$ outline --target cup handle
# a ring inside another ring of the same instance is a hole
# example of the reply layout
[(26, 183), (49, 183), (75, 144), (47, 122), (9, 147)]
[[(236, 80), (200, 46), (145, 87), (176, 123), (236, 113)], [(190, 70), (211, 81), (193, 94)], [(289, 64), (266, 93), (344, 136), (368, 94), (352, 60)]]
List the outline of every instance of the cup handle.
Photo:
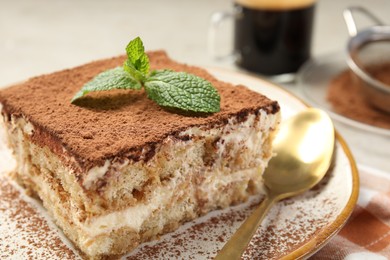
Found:
[(211, 57), (217, 60), (223, 60), (231, 58), (236, 58), (233, 56), (235, 56), (233, 48), (232, 49), (229, 53), (225, 54), (219, 54), (217, 50), (218, 50), (217, 42), (218, 36), (218, 31), (220, 27), (226, 20), (233, 19), (235, 18), (235, 14), (232, 12), (225, 12), (221, 11), (223, 12), (216, 12), (211, 15), (210, 24), (208, 32), (208, 51)]
[(360, 6), (353, 6), (344, 10), (343, 13), (344, 19), (346, 23), (349, 34), (352, 37), (356, 36), (356, 35), (358, 31), (353, 14), (355, 12), (359, 12), (365, 15), (369, 18), (377, 25), (384, 25), (383, 22), (374, 15), (371, 12), (364, 8)]

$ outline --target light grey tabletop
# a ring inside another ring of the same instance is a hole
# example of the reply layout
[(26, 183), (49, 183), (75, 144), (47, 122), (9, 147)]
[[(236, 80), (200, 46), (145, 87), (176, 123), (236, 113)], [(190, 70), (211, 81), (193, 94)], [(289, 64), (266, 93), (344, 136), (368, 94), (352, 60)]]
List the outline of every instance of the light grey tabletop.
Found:
[[(12, 1), (0, 0), (0, 86), (5, 86), (33, 76), (79, 65), (93, 60), (124, 54), (124, 47), (130, 39), (140, 35), (148, 49), (165, 49), (171, 57), (179, 61), (196, 65), (220, 67), (237, 70), (234, 64), (227, 62), (218, 62), (209, 57), (207, 50), (207, 35), (210, 16), (214, 11), (232, 9), (232, 0), (170, 0), (160, 1), (146, 0), (82, 1), (38, 0)], [(319, 0), (316, 9), (313, 42), (313, 57), (320, 55), (344, 50), (348, 35), (342, 16), (342, 9), (352, 5), (360, 5), (369, 9), (389, 25), (390, 0)], [(390, 173), (390, 146), (387, 153), (379, 157), (355, 145), (361, 141), (348, 132), (347, 141), (358, 163), (367, 164)], [(297, 86), (292, 84), (282, 86), (300, 96)], [(363, 25), (368, 21), (362, 20)]]

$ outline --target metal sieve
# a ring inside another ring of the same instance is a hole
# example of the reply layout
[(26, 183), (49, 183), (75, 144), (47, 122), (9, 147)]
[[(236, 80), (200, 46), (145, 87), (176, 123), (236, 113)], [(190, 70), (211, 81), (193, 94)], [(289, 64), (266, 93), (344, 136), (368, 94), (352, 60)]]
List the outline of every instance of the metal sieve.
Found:
[[(390, 26), (385, 25), (376, 17), (366, 9), (358, 6), (354, 6), (346, 9), (343, 14), (348, 30), (350, 37), (347, 46), (347, 63), (362, 88), (363, 94), (371, 105), (383, 111), (390, 113), (390, 83), (385, 83), (372, 74), (371, 68), (385, 64), (389, 64), (389, 70), (390, 68)], [(355, 11), (364, 14), (373, 21), (374, 21), (375, 25), (358, 31), (353, 14)], [(390, 77), (390, 70), (388, 73), (388, 77)]]

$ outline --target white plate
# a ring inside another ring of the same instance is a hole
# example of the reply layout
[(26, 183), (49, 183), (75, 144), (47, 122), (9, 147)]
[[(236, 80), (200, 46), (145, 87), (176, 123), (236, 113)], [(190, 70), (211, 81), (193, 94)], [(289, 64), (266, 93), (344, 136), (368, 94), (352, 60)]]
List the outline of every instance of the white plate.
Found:
[[(257, 232), (244, 255), (245, 259), (271, 259), (286, 256), (293, 258), (306, 257), (317, 251), (333, 236), (339, 231), (350, 215), (356, 202), (358, 193), (358, 176), (356, 167), (348, 148), (341, 137), (337, 135), (335, 166), (320, 184), (310, 191), (296, 197), (282, 201), (273, 207)], [(0, 237), (0, 258), (8, 257), (16, 259), (29, 257), (54, 259), (59, 258), (79, 258), (76, 251), (72, 249), (71, 244), (55, 226), (50, 218), (38, 202), (28, 197), (12, 185), (9, 179), (0, 177)], [(173, 233), (162, 236), (160, 240), (144, 244), (126, 258), (131, 259), (211, 259), (238, 227), (243, 220), (249, 215), (254, 205), (262, 198), (253, 198), (247, 203), (224, 210), (215, 211), (195, 221), (186, 224)], [(218, 69), (208, 69), (216, 77), (229, 82), (246, 85), (255, 91), (263, 93), (273, 99), (278, 100), (281, 105), (283, 120), (308, 107), (300, 100), (276, 85), (255, 77), (235, 72)], [(0, 166), (4, 171), (8, 159), (2, 149), (3, 154)], [(36, 224), (32, 224), (32, 220), (39, 223), (38, 228)], [(24, 205), (20, 211), (20, 205)]]

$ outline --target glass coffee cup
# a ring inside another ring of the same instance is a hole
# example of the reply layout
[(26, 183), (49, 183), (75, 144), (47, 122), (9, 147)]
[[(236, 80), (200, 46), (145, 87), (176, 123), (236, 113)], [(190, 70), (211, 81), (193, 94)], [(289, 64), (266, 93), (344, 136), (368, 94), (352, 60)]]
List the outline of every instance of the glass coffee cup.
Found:
[(270, 77), (278, 81), (290, 81), (294, 79), (295, 74), (302, 64), (310, 58), (313, 22), (315, 7), (315, 0), (234, 0), (234, 12), (218, 12), (213, 14), (211, 18), (211, 24), (209, 34), (209, 48), (212, 55), (217, 58), (221, 58), (221, 55), (216, 55), (218, 47), (215, 40), (218, 34), (218, 29), (226, 19), (234, 19), (233, 55), (236, 64), (243, 69)]

